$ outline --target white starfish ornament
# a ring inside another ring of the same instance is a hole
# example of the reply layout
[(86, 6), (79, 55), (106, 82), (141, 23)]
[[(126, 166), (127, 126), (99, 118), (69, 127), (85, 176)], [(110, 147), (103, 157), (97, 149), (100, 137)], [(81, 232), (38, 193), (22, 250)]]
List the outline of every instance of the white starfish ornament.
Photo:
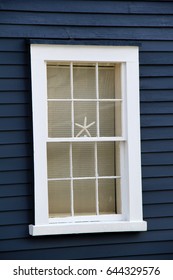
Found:
[(91, 135), (89, 131), (88, 132), (88, 128), (89, 128), (96, 123), (95, 122), (95, 121), (87, 125), (87, 118), (85, 115), (84, 120), (84, 124), (83, 125), (76, 123), (74, 124), (82, 129), (81, 130), (76, 136), (77, 137), (78, 137), (84, 132), (86, 132), (86, 136), (85, 134), (84, 137), (89, 137), (87, 136), (91, 137)]

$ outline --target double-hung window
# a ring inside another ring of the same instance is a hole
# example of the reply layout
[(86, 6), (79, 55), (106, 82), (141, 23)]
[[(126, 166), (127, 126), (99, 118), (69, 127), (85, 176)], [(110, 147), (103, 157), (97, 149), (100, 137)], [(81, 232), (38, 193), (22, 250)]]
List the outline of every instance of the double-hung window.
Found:
[(34, 159), (35, 224), (30, 226), (30, 234), (36, 235), (121, 231), (133, 231), (146, 230), (146, 224), (143, 220), (142, 213), (141, 178), (140, 147), (139, 93), (138, 52), (138, 47), (96, 46), (44, 45), (31, 44), (31, 51), (32, 89), (33, 112)]

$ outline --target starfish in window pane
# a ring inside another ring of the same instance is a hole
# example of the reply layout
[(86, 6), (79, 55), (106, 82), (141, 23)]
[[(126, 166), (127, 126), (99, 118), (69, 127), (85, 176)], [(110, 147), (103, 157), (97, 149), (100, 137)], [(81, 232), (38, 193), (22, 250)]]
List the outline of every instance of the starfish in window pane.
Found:
[(77, 137), (79, 137), (83, 132), (87, 133), (83, 136), (85, 137), (89, 137), (87, 136), (91, 137), (91, 135), (89, 131), (88, 132), (88, 128), (89, 128), (95, 124), (95, 121), (87, 125), (87, 117), (85, 117), (84, 120), (84, 124), (83, 125), (76, 123), (74, 124), (82, 129), (81, 130), (76, 136)]

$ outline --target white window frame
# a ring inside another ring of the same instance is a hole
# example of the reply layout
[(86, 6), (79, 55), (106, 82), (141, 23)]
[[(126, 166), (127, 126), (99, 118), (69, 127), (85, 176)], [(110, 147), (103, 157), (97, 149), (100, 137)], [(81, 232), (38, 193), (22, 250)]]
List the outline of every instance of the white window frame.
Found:
[[(34, 189), (35, 211), (35, 225), (29, 225), (29, 233), (32, 235), (44, 235), (63, 234), (82, 233), (105, 232), (136, 231), (143, 231), (147, 230), (147, 223), (143, 221), (142, 204), (141, 167), (140, 130), (139, 93), (139, 61), (138, 56), (139, 50), (137, 46), (92, 46), (31, 44), (31, 65), (32, 87), (33, 128), (34, 152)], [(92, 62), (97, 63), (101, 62), (105, 63), (121, 63), (121, 74), (122, 94), (124, 100), (122, 114), (122, 137), (118, 137), (124, 144), (121, 159), (121, 172), (123, 172), (122, 180), (121, 199), (121, 204), (122, 214), (118, 215), (111, 215), (110, 220), (107, 214), (100, 220), (92, 220), (86, 221), (78, 219), (61, 222), (57, 222), (51, 223), (48, 212), (48, 197), (47, 174), (47, 163), (46, 144), (48, 127), (47, 114), (47, 62)]]

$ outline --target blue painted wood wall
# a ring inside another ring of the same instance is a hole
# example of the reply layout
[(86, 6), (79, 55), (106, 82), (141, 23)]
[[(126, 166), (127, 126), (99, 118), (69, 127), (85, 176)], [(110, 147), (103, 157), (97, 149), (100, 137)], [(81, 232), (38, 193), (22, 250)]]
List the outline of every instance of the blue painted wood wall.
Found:
[[(173, 259), (173, 1), (106, 1), (88, 0), (34, 0), (28, 1), (18, 0), (14, 1), (6, 0), (0, 0), (0, 259)], [(148, 223), (148, 231), (140, 233), (123, 233), (89, 234), (41, 237), (31, 237), (28, 233), (28, 224), (33, 223), (33, 165), (32, 142), (32, 123), (29, 56), (27, 39), (39, 39), (60, 40), (65, 43), (98, 44), (106, 43), (111, 45), (121, 40), (121, 44), (140, 43), (140, 87), (141, 109), (142, 159), (143, 189), (144, 218)]]

